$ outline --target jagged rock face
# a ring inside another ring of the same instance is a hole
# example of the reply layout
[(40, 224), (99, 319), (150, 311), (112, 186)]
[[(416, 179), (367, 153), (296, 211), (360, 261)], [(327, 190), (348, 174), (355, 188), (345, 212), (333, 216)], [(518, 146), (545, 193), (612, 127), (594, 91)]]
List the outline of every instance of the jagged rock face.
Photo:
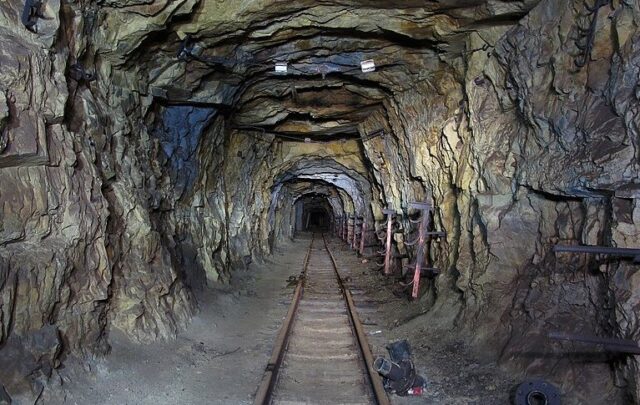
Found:
[[(631, 264), (551, 254), (551, 244), (571, 242), (637, 247), (639, 210), (637, 206), (638, 41), (639, 5), (634, 1), (613, 0), (590, 15), (582, 0), (460, 1), (406, 1), (399, 5), (383, 1), (246, 1), (192, 0), (44, 2), (43, 18), (36, 18), (37, 33), (28, 31), (21, 21), (24, 3), (11, 0), (0, 3), (0, 242), (0, 359), (30, 358), (22, 369), (0, 370), (0, 380), (10, 395), (36, 399), (62, 353), (105, 353), (108, 349), (108, 332), (113, 326), (142, 342), (171, 337), (186, 324), (197, 306), (190, 291), (231, 278), (231, 269), (267, 255), (280, 238), (293, 236), (301, 206), (317, 198), (333, 216), (359, 214), (369, 222), (382, 220), (382, 209), (388, 206), (402, 212), (406, 222), (409, 201), (432, 199), (436, 227), (448, 230), (447, 240), (433, 245), (431, 260), (443, 270), (418, 303), (430, 311), (419, 321), (444, 330), (455, 330), (489, 359), (497, 359), (518, 372), (549, 376), (578, 402), (639, 398), (637, 362), (631, 360), (574, 365), (564, 354), (568, 346), (550, 345), (544, 335), (553, 329), (638, 339), (636, 277)], [(411, 258), (415, 252), (397, 235), (397, 250)], [(373, 58), (377, 71), (363, 74), (359, 62)], [(595, 20), (593, 44), (579, 36)], [(287, 74), (275, 73), (275, 63), (287, 63)], [(38, 369), (43, 377), (38, 382), (24, 383)]]
[[(629, 27), (638, 17), (637, 4), (616, 3), (602, 7), (597, 16), (595, 38), (589, 64), (581, 68), (575, 62), (582, 57), (574, 39), (586, 12), (583, 2), (543, 2), (511, 30), (481, 30), (467, 38), (470, 49), (487, 40), (494, 51), (473, 53), (467, 60), (462, 83), (444, 78), (435, 83), (437, 96), (426, 98), (415, 95), (430, 91), (426, 86), (412, 93), (397, 94), (386, 106), (387, 115), (372, 115), (360, 126), (365, 133), (376, 127), (390, 127), (395, 136), (364, 142), (378, 181), (399, 208), (409, 199), (432, 194), (437, 205), (436, 222), (450, 233), (434, 258), (447, 271), (431, 287), (435, 299), (427, 322), (447, 325), (453, 314), (462, 334), (473, 337), (489, 357), (496, 356), (515, 369), (551, 376), (567, 386), (591, 387), (574, 395), (576, 403), (620, 400), (611, 379), (603, 379), (607, 364), (569, 366), (571, 356), (559, 356), (571, 347), (550, 345), (545, 335), (550, 329), (638, 339), (634, 328), (636, 301), (629, 293), (634, 277), (627, 265), (608, 262), (601, 264), (578, 257), (554, 256), (550, 249), (553, 244), (572, 242), (630, 247), (637, 245), (634, 215), (638, 168), (635, 146), (637, 114), (637, 77), (635, 39), (637, 32)], [(627, 379), (627, 394), (637, 398), (634, 363), (619, 362), (619, 379)], [(533, 360), (530, 354), (542, 351), (559, 359), (553, 361)], [(401, 153), (387, 159), (379, 152), (398, 147)], [(410, 173), (419, 185), (408, 183), (398, 172)]]

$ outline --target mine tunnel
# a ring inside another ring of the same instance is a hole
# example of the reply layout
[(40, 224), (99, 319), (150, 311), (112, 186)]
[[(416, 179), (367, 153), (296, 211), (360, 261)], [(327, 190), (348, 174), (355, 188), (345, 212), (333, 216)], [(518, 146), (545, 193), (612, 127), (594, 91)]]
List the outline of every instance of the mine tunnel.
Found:
[(0, 3), (0, 404), (640, 404), (640, 292), (640, 206), (639, 154), (640, 146), (640, 3), (634, 0), (293, 0), (5, 0)]
[(321, 194), (317, 194), (313, 193), (304, 195), (298, 198), (294, 204), (296, 216), (296, 231), (328, 231), (331, 223), (332, 215), (329, 213), (333, 211), (329, 203), (327, 197)]

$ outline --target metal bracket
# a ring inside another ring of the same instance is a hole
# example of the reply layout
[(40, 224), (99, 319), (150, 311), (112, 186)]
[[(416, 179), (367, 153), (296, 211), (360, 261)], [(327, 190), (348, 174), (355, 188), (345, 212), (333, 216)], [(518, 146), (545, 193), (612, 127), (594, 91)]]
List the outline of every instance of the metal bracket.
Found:
[(621, 248), (601, 246), (591, 245), (556, 245), (552, 248), (554, 252), (578, 253), (597, 254), (607, 255), (616, 257), (627, 258), (632, 258), (635, 263), (640, 263), (640, 249), (628, 248)]
[(411, 208), (418, 210), (430, 210), (432, 209), (432, 205), (430, 203), (426, 202), (410, 202), (408, 206), (411, 210)]

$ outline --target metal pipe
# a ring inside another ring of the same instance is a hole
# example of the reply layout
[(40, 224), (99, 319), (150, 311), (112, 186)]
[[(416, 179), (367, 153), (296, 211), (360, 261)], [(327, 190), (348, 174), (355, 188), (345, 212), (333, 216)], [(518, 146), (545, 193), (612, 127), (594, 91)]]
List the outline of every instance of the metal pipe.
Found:
[(599, 254), (633, 258), (634, 262), (639, 263), (640, 261), (640, 249), (611, 247), (590, 245), (555, 245), (552, 250), (557, 253), (559, 252), (578, 253)]
[(360, 217), (354, 216), (353, 225), (352, 237), (351, 242), (351, 246), (352, 250), (358, 250), (358, 245), (359, 247), (358, 241), (358, 237), (359, 231), (358, 222), (360, 221)]
[(551, 339), (573, 341), (575, 341), (590, 344), (602, 345), (607, 351), (623, 353), (640, 355), (640, 345), (635, 341), (627, 339), (613, 338), (602, 338), (602, 337), (573, 334), (562, 332), (549, 332), (547, 336)]
[(397, 381), (404, 378), (405, 374), (404, 370), (397, 364), (383, 357), (378, 357), (374, 362), (374, 368), (378, 373), (391, 380)]
[(360, 247), (359, 252), (361, 256), (364, 255), (365, 243), (365, 238), (367, 230), (366, 231), (367, 226), (366, 225), (366, 221), (363, 220), (362, 225), (360, 243)]
[(422, 263), (425, 257), (425, 246), (426, 236), (425, 234), (429, 225), (430, 217), (429, 212), (431, 207), (427, 206), (418, 206), (421, 208), (416, 208), (423, 210), (422, 215), (422, 220), (419, 227), (419, 233), (415, 268), (413, 280), (412, 298), (417, 300), (419, 293), (419, 288), (421, 272)]
[(348, 242), (350, 248), (353, 249), (353, 237), (354, 231), (355, 217), (351, 215), (348, 219), (347, 238), (347, 244)]
[(615, 338), (604, 338), (602, 337), (568, 333), (556, 331), (557, 332), (549, 332), (547, 336), (551, 339), (559, 340), (578, 341), (586, 343), (599, 344), (606, 344), (632, 347), (640, 349), (638, 342), (631, 340), (627, 339)]
[(386, 241), (385, 250), (384, 273), (385, 275), (389, 275), (391, 272), (391, 242), (392, 232), (393, 218), (396, 214), (395, 210), (387, 209), (382, 211), (387, 215), (387, 222)]
[(346, 212), (343, 216), (343, 223), (341, 239), (346, 242), (347, 238), (348, 226), (348, 218), (346, 214)]

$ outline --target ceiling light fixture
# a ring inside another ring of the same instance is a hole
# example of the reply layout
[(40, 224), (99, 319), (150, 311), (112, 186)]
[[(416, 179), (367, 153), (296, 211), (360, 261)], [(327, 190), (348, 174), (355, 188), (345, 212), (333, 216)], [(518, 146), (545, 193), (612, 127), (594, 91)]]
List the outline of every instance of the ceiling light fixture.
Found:
[(374, 72), (376, 69), (375, 63), (373, 59), (369, 59), (371, 60), (365, 60), (360, 63), (362, 72), (367, 73)]
[(275, 65), (275, 72), (278, 73), (286, 74), (288, 69), (288, 64), (285, 62), (277, 62)]

